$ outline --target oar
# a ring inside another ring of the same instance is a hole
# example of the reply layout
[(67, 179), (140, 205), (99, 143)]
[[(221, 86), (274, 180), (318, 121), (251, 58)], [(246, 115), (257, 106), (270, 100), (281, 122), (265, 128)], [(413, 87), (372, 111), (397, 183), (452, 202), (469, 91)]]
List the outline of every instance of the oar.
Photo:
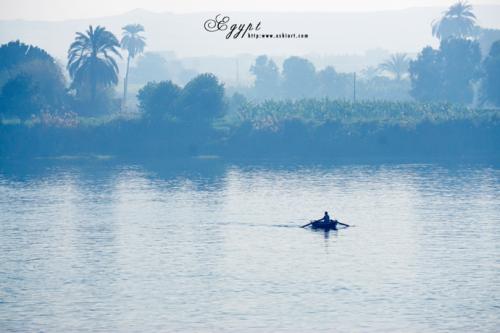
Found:
[(315, 222), (317, 221), (309, 221), (311, 222), (300, 227), (303, 228), (304, 228), (314, 223)]

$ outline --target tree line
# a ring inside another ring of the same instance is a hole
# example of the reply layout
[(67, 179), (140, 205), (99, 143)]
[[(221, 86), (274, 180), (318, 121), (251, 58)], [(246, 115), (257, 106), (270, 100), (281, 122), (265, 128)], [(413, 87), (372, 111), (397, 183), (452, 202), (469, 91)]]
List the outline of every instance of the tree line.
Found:
[[(208, 123), (218, 117), (224, 116), (227, 110), (237, 111), (249, 105), (269, 100), (300, 100), (304, 98), (328, 98), (334, 100), (352, 100), (357, 91), (357, 99), (411, 101), (403, 96), (408, 92), (416, 102), (454, 103), (468, 105), (500, 105), (500, 41), (493, 42), (488, 54), (483, 56), (474, 35), (476, 19), (471, 6), (465, 2), (458, 2), (450, 7), (441, 18), (433, 22), (433, 34), (440, 39), (439, 49), (424, 47), (414, 60), (402, 53), (394, 54), (375, 69), (362, 73), (364, 78), (356, 82), (354, 74), (337, 72), (331, 65), (318, 71), (309, 59), (293, 56), (283, 62), (281, 71), (271, 57), (264, 55), (257, 57), (249, 70), (256, 78), (251, 89), (226, 97), (227, 88), (212, 74), (200, 74), (182, 87), (168, 80), (149, 82), (137, 93), (138, 108), (146, 121), (167, 120), (177, 122), (191, 122)], [(107, 114), (126, 109), (127, 103), (130, 64), (145, 48), (144, 26), (138, 24), (131, 24), (123, 27), (121, 40), (105, 28), (91, 26), (84, 32), (77, 32), (74, 40), (69, 47), (66, 67), (71, 82), (67, 85), (63, 69), (54, 58), (41, 48), (15, 41), (0, 46), (0, 111), (3, 118), (16, 117), (24, 120), (43, 115), (42, 119), (55, 119), (49, 115), (85, 116)], [(119, 80), (118, 61), (123, 58), (121, 50), (127, 54), (122, 99), (115, 97), (114, 90)]]
[[(288, 98), (293, 99), (326, 97), (336, 99), (354, 99), (355, 93), (363, 99), (372, 99), (403, 100), (411, 99), (422, 102), (447, 102), (451, 103), (500, 106), (500, 98), (499, 53), (500, 41), (492, 42), (486, 55), (482, 55), (477, 37), (479, 29), (470, 3), (460, 1), (448, 8), (439, 19), (435, 20), (432, 25), (432, 34), (440, 40), (440, 48), (424, 47), (413, 60), (403, 53), (396, 53), (378, 66), (365, 69), (361, 74), (361, 80), (355, 81), (354, 73), (339, 73), (331, 65), (319, 71), (308, 59), (297, 57), (289, 57), (283, 61), (281, 72), (274, 60), (265, 55), (259, 56), (250, 70), (255, 77), (255, 83), (248, 95), (262, 100)], [(408, 93), (408, 98), (403, 97)]]

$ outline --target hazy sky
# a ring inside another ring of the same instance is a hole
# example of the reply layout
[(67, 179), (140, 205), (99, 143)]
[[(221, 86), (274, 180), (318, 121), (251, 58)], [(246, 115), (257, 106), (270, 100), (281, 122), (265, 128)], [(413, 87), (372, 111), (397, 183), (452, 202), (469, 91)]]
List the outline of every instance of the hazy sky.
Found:
[[(98, 17), (118, 14), (138, 8), (159, 12), (167, 11), (174, 12), (209, 11), (301, 11), (370, 11), (400, 9), (409, 7), (432, 6), (448, 6), (457, 1), (451, 0), (335, 0), (253, 0), (249, 1), (231, 0), (82, 0), (77, 1), (71, 0), (0, 0), (0, 19), (54, 20), (60, 20), (78, 18)], [(478, 1), (469, 1), (472, 5), (479, 4), (500, 4), (500, 0), (482, 0)]]

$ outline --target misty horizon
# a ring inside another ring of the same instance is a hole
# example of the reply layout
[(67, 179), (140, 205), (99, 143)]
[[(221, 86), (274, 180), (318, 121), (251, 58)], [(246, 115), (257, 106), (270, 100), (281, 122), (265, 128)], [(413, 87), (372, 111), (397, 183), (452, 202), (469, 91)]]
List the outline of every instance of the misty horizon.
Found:
[[(60, 21), (32, 20), (0, 20), (0, 42), (4, 43), (17, 39), (43, 47), (59, 58), (65, 58), (67, 50), (66, 46), (74, 36), (74, 32), (84, 30), (90, 25), (101, 25), (112, 31), (118, 33), (123, 25), (132, 22), (140, 23), (145, 26), (148, 43), (147, 51), (173, 51), (180, 57), (213, 56), (233, 56), (243, 54), (268, 54), (274, 56), (303, 55), (312, 54), (329, 55), (363, 54), (368, 50), (383, 49), (391, 53), (397, 52), (416, 53), (425, 45), (438, 46), (438, 40), (431, 35), (431, 22), (440, 16), (444, 7), (422, 7), (374, 12), (367, 11), (363, 12), (284, 12), (262, 11), (247, 12), (217, 11), (201, 11), (186, 13), (174, 13), (168, 12), (156, 13), (148, 9), (137, 9), (128, 11), (118, 15), (104, 15), (97, 14), (90, 18), (68, 19)], [(202, 27), (203, 21), (210, 18), (215, 13), (230, 15), (234, 23), (256, 22), (261, 21), (264, 28), (271, 32), (305, 32), (310, 34), (309, 40), (295, 41), (266, 41), (260, 40), (226, 41), (213, 34), (207, 34)], [(474, 5), (478, 23), (483, 28), (496, 29), (500, 28), (500, 22), (496, 19), (500, 14), (500, 4), (494, 5)]]
[[(366, 0), (348, 1), (332, 1), (316, 0), (310, 1), (306, 4), (300, 1), (278, 1), (272, 2), (261, 0), (254, 1), (250, 4), (236, 3), (232, 1), (221, 0), (213, 1), (209, 3), (196, 1), (171, 1), (167, 2), (151, 0), (142, 1), (139, 7), (136, 2), (129, 0), (100, 2), (93, 0), (82, 3), (76, 3), (49, 1), (42, 2), (30, 0), (15, 1), (7, 0), (1, 5), (0, 20), (56, 21), (81, 19), (102, 18), (110, 16), (122, 15), (135, 10), (141, 10), (161, 14), (166, 13), (179, 14), (221, 11), (228, 12), (325, 12), (339, 13), (394, 11), (416, 8), (440, 8), (444, 10), (453, 1), (443, 0), (423, 1), (405, 0), (396, 2), (392, 1), (379, 1), (375, 2)], [(500, 1), (496, 0), (488, 1), (471, 1), (472, 6), (499, 5)]]

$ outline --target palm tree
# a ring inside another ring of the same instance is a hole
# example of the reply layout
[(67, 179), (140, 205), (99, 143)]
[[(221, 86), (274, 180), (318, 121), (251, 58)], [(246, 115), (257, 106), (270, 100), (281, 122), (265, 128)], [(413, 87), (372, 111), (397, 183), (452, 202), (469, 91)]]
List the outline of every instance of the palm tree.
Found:
[(442, 40), (452, 37), (464, 38), (472, 35), (476, 21), (476, 17), (472, 11), (473, 7), (466, 1), (459, 1), (448, 8), (440, 19), (433, 21), (432, 26), (432, 35)]
[(408, 71), (409, 61), (405, 53), (397, 53), (392, 55), (388, 60), (379, 65), (379, 69), (391, 73), (395, 77), (397, 81), (400, 81), (405, 73)]
[(129, 24), (122, 28), (123, 32), (123, 36), (121, 40), (121, 48), (128, 50), (127, 64), (125, 77), (124, 82), (123, 107), (127, 106), (126, 105), (126, 101), (128, 85), (129, 68), (130, 62), (136, 55), (142, 53), (146, 44), (145, 41), (145, 37), (139, 35), (139, 33), (144, 31), (144, 27), (139, 24)]
[(70, 46), (68, 53), (68, 62), (67, 66), (70, 76), (73, 80), (72, 87), (81, 88), (86, 85), (90, 85), (92, 102), (95, 100), (97, 85), (99, 84), (105, 87), (118, 84), (118, 67), (113, 55), (122, 58), (118, 50), (120, 45), (116, 37), (111, 32), (100, 26), (94, 28), (90, 25), (89, 28), (85, 33), (77, 32), (75, 40)]

